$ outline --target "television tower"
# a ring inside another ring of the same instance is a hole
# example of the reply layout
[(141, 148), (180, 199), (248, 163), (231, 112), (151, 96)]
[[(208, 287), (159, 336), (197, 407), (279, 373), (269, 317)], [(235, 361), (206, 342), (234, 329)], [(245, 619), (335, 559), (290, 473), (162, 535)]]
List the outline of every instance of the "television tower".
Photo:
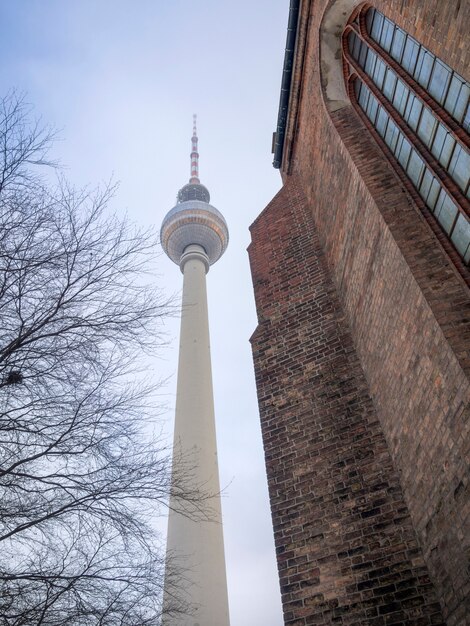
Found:
[[(229, 626), (229, 618), (216, 440), (206, 288), (206, 275), (210, 266), (222, 256), (228, 244), (228, 229), (222, 214), (210, 204), (210, 192), (199, 181), (199, 160), (196, 120), (194, 115), (192, 142), (190, 180), (178, 192), (177, 203), (164, 218), (161, 229), (162, 247), (171, 260), (178, 264), (183, 274), (183, 289), (173, 452), (173, 475), (175, 476), (182, 456), (188, 459), (191, 468), (193, 484), (214, 495), (210, 500), (210, 520), (197, 521), (181, 513), (177, 495), (171, 495), (167, 542), (167, 556), (177, 560), (183, 571), (186, 600), (194, 612), (187, 616), (163, 616), (163, 626)], [(170, 593), (166, 577), (164, 595), (168, 598)]]

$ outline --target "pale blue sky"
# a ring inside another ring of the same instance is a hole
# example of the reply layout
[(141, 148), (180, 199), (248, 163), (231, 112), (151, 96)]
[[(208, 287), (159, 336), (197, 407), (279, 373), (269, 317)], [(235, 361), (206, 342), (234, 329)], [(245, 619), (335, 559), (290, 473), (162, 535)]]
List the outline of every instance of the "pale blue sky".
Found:
[[(44, 120), (60, 129), (60, 139), (55, 149), (70, 179), (78, 185), (99, 183), (112, 177), (121, 183), (113, 208), (126, 211), (135, 221), (159, 226), (166, 212), (173, 206), (177, 191), (189, 178), (189, 158), (193, 111), (198, 114), (201, 181), (210, 189), (212, 203), (225, 215), (230, 231), (230, 245), (224, 257), (210, 270), (208, 280), (212, 351), (221, 481), (227, 488), (223, 502), (227, 568), (232, 626), (280, 626), (282, 621), (249, 338), (257, 325), (246, 248), (250, 241), (248, 227), (281, 185), (279, 173), (272, 168), (271, 135), (275, 131), (289, 0), (224, 1), (220, 0), (18, 0), (1, 2), (2, 24), (0, 82), (2, 95), (13, 87), (24, 93)], [(175, 389), (178, 323), (170, 320), (168, 329), (173, 341), (158, 366), (164, 376), (172, 376), (166, 391), (171, 405)], [(159, 264), (159, 281), (170, 293), (181, 288), (181, 276), (178, 268), (162, 255)], [(171, 434), (173, 414), (169, 410), (164, 426)]]

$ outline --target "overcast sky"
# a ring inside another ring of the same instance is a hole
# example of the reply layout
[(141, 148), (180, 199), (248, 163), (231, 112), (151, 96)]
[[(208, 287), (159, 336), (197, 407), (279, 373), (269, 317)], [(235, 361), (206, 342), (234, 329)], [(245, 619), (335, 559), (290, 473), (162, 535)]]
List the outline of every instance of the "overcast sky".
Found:
[[(282, 619), (249, 337), (257, 325), (248, 260), (249, 226), (281, 186), (278, 170), (272, 169), (271, 139), (276, 123), (289, 0), (198, 0), (4, 0), (1, 4), (2, 26), (0, 80), (2, 96), (12, 87), (26, 94), (38, 115), (61, 131), (54, 153), (66, 167), (66, 175), (75, 185), (94, 185), (113, 178), (121, 183), (113, 208), (127, 212), (137, 223), (159, 225), (174, 204), (177, 191), (188, 179), (192, 113), (198, 113), (200, 179), (211, 191), (211, 203), (223, 213), (231, 231), (228, 251), (208, 274), (209, 309), (221, 484), (226, 486), (223, 507), (228, 584), (232, 626), (281, 626)], [(178, 320), (167, 323), (171, 343), (158, 363), (160, 373), (171, 378), (166, 389), (168, 405), (173, 406), (176, 382)], [(182, 287), (180, 269), (162, 254), (156, 279), (169, 294)], [(172, 432), (173, 410), (164, 415), (164, 427), (169, 436)]]

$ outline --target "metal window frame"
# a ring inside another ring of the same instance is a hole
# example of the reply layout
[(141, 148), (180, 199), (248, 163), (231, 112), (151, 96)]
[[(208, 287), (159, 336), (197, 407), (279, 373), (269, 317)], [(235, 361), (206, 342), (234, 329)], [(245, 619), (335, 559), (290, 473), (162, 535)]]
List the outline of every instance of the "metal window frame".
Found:
[[(466, 196), (470, 187), (470, 180), (463, 191), (449, 173), (431, 153), (439, 127), (443, 128), (455, 141), (449, 159), (449, 168), (458, 145), (468, 152), (470, 145), (470, 139), (463, 126), (465, 114), (460, 125), (443, 106), (446, 102), (454, 76), (460, 77), (451, 67), (446, 87), (441, 96), (442, 105), (438, 102), (383, 48), (367, 33), (367, 19), (372, 30), (376, 14), (381, 14), (368, 3), (364, 3), (354, 12), (344, 30), (342, 39), (343, 65), (346, 87), (351, 103), (401, 180), (428, 224), (466, 283), (470, 288), (470, 270), (451, 238), (461, 215), (470, 224), (470, 203)], [(376, 56), (375, 66), (379, 58), (397, 77), (390, 102), (382, 93), (365, 70), (349, 51), (348, 41), (351, 31)], [(408, 88), (405, 110), (412, 94), (423, 104), (418, 118), (415, 131), (408, 126), (402, 116), (392, 103), (396, 96), (399, 80)], [(391, 119), (400, 133), (412, 145), (405, 168), (400, 164), (395, 154), (399, 145), (396, 141), (394, 152), (385, 140)], [(442, 193), (446, 194), (457, 209), (448, 234), (433, 213)], [(408, 39), (419, 46), (413, 69), (415, 73), (421, 49), (434, 57), (427, 82), (428, 86), (433, 78), (438, 58), (402, 29), (405, 36), (399, 60), (403, 61), (405, 49)], [(378, 105), (374, 121), (370, 119), (359, 103), (360, 90), (355, 91), (356, 82), (368, 88), (367, 106), (372, 96)], [(428, 147), (417, 133), (426, 110), (437, 120)], [(407, 170), (414, 149), (424, 165), (417, 185), (410, 177)], [(388, 118), (385, 124), (383, 138), (375, 126), (380, 109), (383, 108)], [(432, 210), (426, 203), (437, 184), (440, 189)], [(419, 194), (427, 172), (431, 178), (425, 199)], [(390, 44), (391, 53), (396, 33), (400, 27), (390, 20), (395, 27)], [(455, 100), (454, 112), (463, 87), (463, 83)], [(372, 19), (368, 18), (368, 13), (372, 9), (375, 13)], [(384, 27), (384, 19), (379, 37)]]

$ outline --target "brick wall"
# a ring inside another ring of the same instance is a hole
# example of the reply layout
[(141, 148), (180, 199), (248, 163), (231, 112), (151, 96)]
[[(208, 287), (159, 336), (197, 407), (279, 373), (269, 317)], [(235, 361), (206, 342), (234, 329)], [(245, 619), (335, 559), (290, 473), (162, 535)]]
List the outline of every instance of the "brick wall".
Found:
[(379, 626), (385, 624), (444, 624), (437, 597), (430, 581), (403, 496), (400, 482), (374, 409), (334, 286), (328, 276), (325, 262), (305, 199), (292, 179), (265, 210), (252, 227), (253, 244), (249, 247), (259, 324), (252, 341), (278, 563), (286, 624), (293, 626), (320, 624), (355, 624)]
[[(351, 327), (352, 333), (392, 455), (401, 473), (402, 483), (413, 521), (449, 624), (461, 624), (466, 611), (465, 598), (470, 597), (468, 576), (470, 525), (468, 470), (470, 458), (469, 429), (470, 301), (468, 291), (453, 271), (451, 263), (375, 143), (351, 108), (339, 110), (330, 118), (324, 107), (319, 78), (318, 29), (323, 12), (319, 2), (311, 6), (310, 23), (293, 167), (308, 197), (321, 243)], [(465, 28), (452, 17), (456, 4), (426, 2), (426, 12), (420, 2), (396, 2), (382, 2), (376, 4), (395, 21), (423, 40), (435, 52), (448, 61), (462, 43), (462, 38), (437, 40), (443, 30), (423, 22), (424, 15), (436, 15), (447, 25), (453, 20), (453, 28)], [(411, 28), (410, 16), (414, 16), (416, 29)]]
[[(417, 536), (449, 626), (469, 623), (470, 494), (468, 469), (470, 464), (470, 295), (452, 264), (390, 165), (351, 107), (328, 114), (321, 90), (318, 32), (327, 1), (303, 2), (304, 24), (308, 23), (304, 62), (296, 66), (295, 75), (300, 84), (298, 117), (292, 121), (288, 136), (293, 137), (291, 175), (282, 174), (287, 188), (281, 196), (287, 204), (293, 176), (304, 194), (315, 225), (316, 236), (346, 318), (375, 409), (396, 468)], [(468, 40), (470, 3), (466, 2), (431, 0), (379, 0), (375, 5), (463, 75), (467, 75), (470, 58)], [(285, 402), (305, 383), (305, 349), (319, 349), (329, 339), (323, 334), (308, 348), (300, 325), (288, 347), (291, 356), (289, 376), (282, 376), (283, 366), (278, 360), (278, 349), (267, 352), (275, 318), (283, 308), (284, 290), (292, 288), (290, 282), (266, 288), (257, 264), (266, 263), (257, 252), (270, 244), (256, 221), (253, 247), (255, 286), (261, 322), (254, 343), (265, 351), (254, 360), (269, 360), (284, 388), (279, 387), (269, 422), (263, 416), (265, 439), (276, 428), (275, 405), (280, 416)], [(281, 257), (305, 291), (312, 279), (310, 261), (297, 251), (298, 256)], [(288, 226), (278, 217), (274, 226), (265, 216), (275, 213), (271, 206), (260, 218), (271, 239)], [(279, 427), (278, 437), (300, 437), (294, 418)], [(275, 319), (279, 338), (296, 324), (293, 310), (292, 317)], [(273, 272), (281, 271), (275, 252), (265, 251)], [(288, 220), (297, 220), (297, 209), (290, 207)], [(266, 415), (266, 400), (261, 399), (262, 413)], [(308, 315), (302, 312), (302, 322), (308, 326)], [(279, 482), (277, 498), (282, 496), (283, 485)], [(262, 321), (267, 305), (269, 322)], [(317, 449), (318, 459), (323, 458), (324, 450)], [(312, 493), (303, 497), (314, 500)]]

